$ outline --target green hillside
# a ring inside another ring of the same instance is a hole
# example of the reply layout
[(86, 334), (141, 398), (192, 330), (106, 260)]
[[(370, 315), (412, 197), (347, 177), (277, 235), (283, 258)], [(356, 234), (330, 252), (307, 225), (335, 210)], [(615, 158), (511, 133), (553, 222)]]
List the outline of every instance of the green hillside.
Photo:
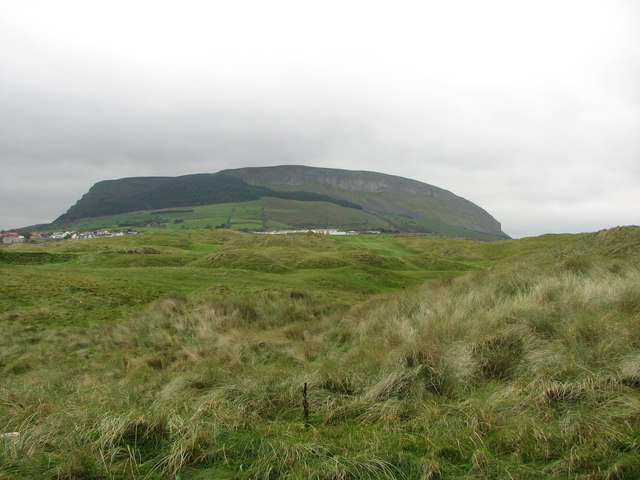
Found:
[(359, 209), (349, 208), (330, 202), (302, 201), (268, 197), (263, 197), (254, 201), (174, 208), (133, 212), (87, 219), (79, 219), (62, 224), (43, 225), (33, 230), (48, 231), (55, 229), (89, 230), (96, 229), (174, 230), (227, 228), (232, 230), (263, 231), (282, 229), (329, 228), (368, 230), (394, 230), (395, 226), (383, 218)]
[[(622, 227), (595, 233), (485, 242), (420, 235), (382, 235), (337, 237), (309, 234), (263, 236), (228, 230), (151, 231), (132, 236), (0, 246), (0, 374), (0, 435), (0, 452), (0, 479), (43, 479), (480, 479), (628, 479), (640, 476), (640, 227)], [(308, 416), (303, 407), (305, 383)]]
[(500, 224), (484, 210), (470, 202), (443, 189), (414, 180), (377, 173), (294, 166), (281, 166), (228, 170), (212, 174), (199, 174), (176, 177), (142, 177), (103, 181), (96, 184), (74, 205), (51, 225), (37, 226), (41, 230), (57, 230), (75, 228), (113, 228), (133, 226), (147, 228), (206, 228), (223, 227), (245, 230), (291, 228), (341, 228), (349, 230), (378, 230), (436, 234), (491, 241), (508, 238), (501, 230)]

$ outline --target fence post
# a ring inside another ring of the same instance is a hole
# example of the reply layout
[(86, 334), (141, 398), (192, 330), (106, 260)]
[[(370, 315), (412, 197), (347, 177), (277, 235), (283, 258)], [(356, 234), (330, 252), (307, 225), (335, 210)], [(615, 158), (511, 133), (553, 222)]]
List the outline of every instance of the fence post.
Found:
[(309, 412), (308, 393), (307, 382), (304, 383), (303, 394), (303, 403), (302, 401), (304, 415), (304, 419), (305, 429), (309, 429), (310, 425), (309, 420)]

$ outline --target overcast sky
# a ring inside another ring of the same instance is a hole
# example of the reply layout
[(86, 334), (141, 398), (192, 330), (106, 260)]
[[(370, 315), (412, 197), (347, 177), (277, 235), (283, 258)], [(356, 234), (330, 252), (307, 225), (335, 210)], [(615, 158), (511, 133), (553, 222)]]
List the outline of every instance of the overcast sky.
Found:
[(97, 181), (132, 176), (172, 176), (240, 167), (291, 164), (375, 171), (407, 177), (445, 188), (480, 205), (502, 223), (503, 230), (514, 238), (549, 233), (593, 231), (619, 225), (640, 223), (640, 4), (637, 0), (559, 0), (281, 1), (174, 1), (0, 0), (0, 230), (53, 221), (73, 204)]

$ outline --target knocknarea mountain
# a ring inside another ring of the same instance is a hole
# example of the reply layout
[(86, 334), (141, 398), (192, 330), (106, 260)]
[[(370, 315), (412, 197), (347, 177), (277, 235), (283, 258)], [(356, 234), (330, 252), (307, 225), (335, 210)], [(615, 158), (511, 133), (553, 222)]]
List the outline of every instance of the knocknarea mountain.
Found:
[(297, 165), (232, 169), (210, 174), (197, 174), (174, 177), (138, 177), (98, 182), (74, 205), (54, 222), (52, 226), (98, 227), (154, 226), (188, 228), (206, 228), (223, 227), (241, 230), (257, 230), (329, 228), (364, 231), (371, 230), (437, 234), (483, 240), (496, 240), (509, 238), (501, 229), (501, 225), (486, 211), (473, 203), (442, 188), (406, 178), (372, 172), (309, 167)]

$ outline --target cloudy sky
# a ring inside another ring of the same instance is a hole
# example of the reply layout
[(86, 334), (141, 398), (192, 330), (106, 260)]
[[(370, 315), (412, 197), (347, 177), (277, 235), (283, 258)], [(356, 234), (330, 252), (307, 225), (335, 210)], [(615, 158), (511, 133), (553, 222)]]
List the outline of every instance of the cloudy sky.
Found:
[(513, 238), (548, 233), (591, 231), (640, 221), (640, 4), (637, 0), (374, 0), (96, 1), (0, 1), (0, 230), (52, 221), (74, 203), (97, 181), (131, 176), (178, 175), (249, 166), (292, 164), (376, 171), (408, 177), (447, 189), (487, 209)]

